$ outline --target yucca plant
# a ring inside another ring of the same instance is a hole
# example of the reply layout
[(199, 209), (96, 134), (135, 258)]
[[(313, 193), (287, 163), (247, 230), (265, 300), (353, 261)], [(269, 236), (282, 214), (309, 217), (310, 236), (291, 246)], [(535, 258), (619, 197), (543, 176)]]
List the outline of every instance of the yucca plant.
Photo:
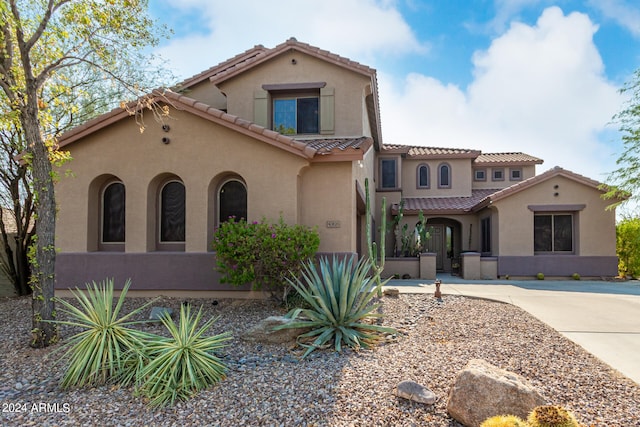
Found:
[(56, 320), (55, 323), (78, 327), (83, 330), (73, 336), (59, 349), (65, 353), (61, 360), (68, 360), (68, 366), (60, 383), (63, 388), (102, 384), (120, 375), (125, 365), (125, 359), (133, 354), (138, 354), (150, 334), (128, 327), (141, 321), (129, 320), (135, 315), (154, 302), (153, 300), (136, 309), (123, 317), (119, 317), (121, 309), (131, 282), (127, 280), (114, 307), (114, 286), (113, 279), (107, 279), (99, 283), (87, 284), (87, 290), (76, 289), (72, 293), (78, 303), (79, 308), (64, 299), (56, 298), (56, 302), (60, 305), (60, 310), (68, 315), (69, 320)]
[(196, 314), (192, 316), (190, 304), (182, 304), (180, 312), (179, 325), (175, 324), (169, 315), (165, 312), (161, 317), (161, 321), (170, 333), (170, 337), (165, 337), (154, 335), (145, 347), (145, 357), (148, 357), (148, 361), (139, 372), (138, 381), (138, 393), (149, 398), (151, 406), (164, 406), (168, 404), (172, 405), (177, 400), (185, 400), (201, 390), (220, 381), (225, 378), (226, 365), (212, 353), (226, 346), (226, 342), (232, 338), (229, 332), (211, 336), (204, 336), (211, 327), (216, 319), (211, 319), (199, 327), (202, 316), (202, 307)]
[(291, 310), (287, 315), (295, 320), (286, 325), (279, 326), (278, 329), (304, 327), (313, 329), (299, 336), (297, 341), (307, 349), (302, 357), (304, 358), (317, 348), (326, 346), (333, 340), (336, 351), (341, 352), (342, 343), (356, 350), (369, 347), (379, 341), (382, 333), (395, 333), (396, 330), (365, 322), (368, 319), (382, 316), (375, 311), (380, 305), (370, 303), (372, 299), (386, 282), (376, 284), (368, 275), (371, 268), (370, 260), (364, 258), (354, 264), (354, 258), (339, 260), (334, 256), (331, 263), (327, 258), (320, 258), (319, 268), (311, 261), (305, 264), (300, 278), (287, 280), (312, 308), (299, 308)]

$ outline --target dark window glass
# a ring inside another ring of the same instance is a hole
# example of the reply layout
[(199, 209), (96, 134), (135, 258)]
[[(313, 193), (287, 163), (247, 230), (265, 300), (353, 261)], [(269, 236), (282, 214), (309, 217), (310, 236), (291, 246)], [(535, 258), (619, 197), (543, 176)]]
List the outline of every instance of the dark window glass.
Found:
[(393, 159), (382, 159), (381, 162), (382, 187), (383, 188), (396, 188), (396, 161)]
[(106, 243), (125, 243), (125, 186), (121, 183), (113, 183), (106, 187), (103, 196), (103, 212), (102, 235), (102, 241)]
[(485, 218), (481, 220), (481, 252), (486, 253), (491, 252), (491, 218)]
[(318, 117), (319, 105), (317, 96), (312, 98), (301, 98), (297, 100), (297, 134), (318, 134)]
[(551, 215), (536, 215), (534, 218), (534, 251), (539, 252), (548, 252), (552, 251), (552, 219)]
[(572, 251), (572, 215), (554, 215), (553, 219), (554, 221), (554, 251)]
[(236, 180), (226, 182), (221, 188), (219, 195), (219, 221), (222, 222), (226, 221), (233, 216), (238, 219), (242, 218), (247, 219), (247, 192), (244, 184)]
[(441, 165), (439, 169), (439, 186), (442, 187), (446, 187), (450, 186), (450, 169), (448, 165)]
[(418, 183), (419, 187), (428, 187), (429, 185), (429, 171), (428, 166), (422, 164), (419, 168), (418, 172), (419, 176), (418, 179)]
[(161, 194), (161, 223), (160, 238), (161, 242), (185, 242), (185, 189), (182, 183), (173, 181), (167, 184), (163, 188)]
[(534, 251), (539, 252), (571, 252), (573, 249), (573, 232), (572, 215), (536, 215), (534, 218)]
[(501, 169), (495, 169), (497, 170), (493, 170), (493, 179), (496, 180), (503, 180), (504, 178), (504, 171)]

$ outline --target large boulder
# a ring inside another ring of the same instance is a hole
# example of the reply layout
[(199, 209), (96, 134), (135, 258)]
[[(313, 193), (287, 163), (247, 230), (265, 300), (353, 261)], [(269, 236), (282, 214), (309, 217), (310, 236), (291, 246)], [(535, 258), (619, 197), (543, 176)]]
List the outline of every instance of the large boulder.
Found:
[(546, 404), (546, 400), (522, 377), (517, 374), (499, 368), (483, 360), (474, 359), (469, 361), (466, 367), (459, 372), (451, 389), (448, 397), (447, 410), (452, 417), (462, 424), (469, 427), (478, 427), (486, 419), (497, 415), (512, 414), (526, 419), (528, 413), (536, 407)]
[(243, 336), (244, 340), (270, 344), (278, 344), (295, 342), (299, 335), (310, 331), (310, 328), (286, 328), (277, 330), (274, 328), (291, 323), (293, 319), (282, 316), (272, 316), (265, 319), (245, 332)]

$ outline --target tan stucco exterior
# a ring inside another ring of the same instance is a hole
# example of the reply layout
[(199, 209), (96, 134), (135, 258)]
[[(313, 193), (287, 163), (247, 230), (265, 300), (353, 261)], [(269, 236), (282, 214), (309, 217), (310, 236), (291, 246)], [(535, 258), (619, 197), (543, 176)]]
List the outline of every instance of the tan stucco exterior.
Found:
[[(610, 275), (615, 267), (615, 212), (606, 210), (596, 182), (558, 168), (538, 176), (535, 168), (543, 161), (523, 153), (482, 153), (474, 150), (384, 145), (381, 138), (375, 70), (291, 39), (271, 50), (258, 46), (184, 82), (174, 90), (155, 95), (158, 102), (170, 104), (170, 116), (160, 123), (150, 117), (130, 116), (117, 109), (63, 135), (59, 142), (73, 157), (55, 188), (59, 209), (56, 244), (60, 251), (57, 267), (60, 288), (88, 280), (101, 280), (101, 275), (136, 278), (139, 290), (226, 290), (214, 270), (215, 254), (209, 249), (218, 223), (220, 187), (230, 180), (237, 181), (247, 190), (247, 221), (278, 221), (315, 227), (320, 235), (320, 252), (367, 255), (365, 202), (365, 179), (369, 179), (375, 240), (379, 242), (383, 215), (390, 225), (402, 199), (412, 204), (402, 221), (412, 232), (419, 211), (446, 239), (430, 245), (430, 270), (453, 272), (464, 258), (473, 259), (475, 271), (461, 269), (474, 277), (529, 274), (545, 270), (560, 275), (587, 272), (591, 275)], [(318, 134), (282, 135), (271, 129), (272, 99), (289, 91), (294, 95), (311, 91), (319, 96)], [(574, 252), (565, 257), (533, 253), (533, 215), (555, 210), (574, 213)], [(180, 181), (185, 187), (185, 241), (169, 245), (159, 242), (159, 192), (169, 181)], [(123, 183), (126, 193), (126, 243), (109, 246), (101, 243), (103, 188), (115, 181)], [(381, 159), (396, 160), (396, 188), (381, 188)], [(418, 188), (417, 171), (421, 164), (429, 167), (429, 188)], [(450, 186), (438, 186), (439, 166), (445, 164), (451, 169)], [(393, 255), (393, 233), (387, 234), (386, 255)], [(474, 181), (474, 170), (485, 169), (486, 181)], [(493, 181), (493, 168), (504, 170), (504, 180)], [(481, 226), (490, 224), (490, 250), (486, 250), (487, 237)], [(522, 171), (520, 179), (511, 179), (511, 169)], [(383, 198), (388, 208), (381, 212)]]

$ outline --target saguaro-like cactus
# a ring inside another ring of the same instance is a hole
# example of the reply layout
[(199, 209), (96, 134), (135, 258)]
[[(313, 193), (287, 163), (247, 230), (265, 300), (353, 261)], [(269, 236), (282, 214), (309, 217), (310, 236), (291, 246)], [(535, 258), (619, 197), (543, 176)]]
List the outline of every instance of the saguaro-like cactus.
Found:
[(366, 215), (366, 229), (368, 252), (371, 263), (374, 276), (379, 293), (381, 292), (380, 287), (382, 286), (381, 277), (385, 262), (385, 247), (386, 221), (386, 198), (382, 197), (382, 206), (381, 223), (380, 228), (381, 232), (380, 243), (380, 258), (378, 261), (378, 247), (372, 238), (371, 215), (371, 208), (368, 178), (365, 178)]

